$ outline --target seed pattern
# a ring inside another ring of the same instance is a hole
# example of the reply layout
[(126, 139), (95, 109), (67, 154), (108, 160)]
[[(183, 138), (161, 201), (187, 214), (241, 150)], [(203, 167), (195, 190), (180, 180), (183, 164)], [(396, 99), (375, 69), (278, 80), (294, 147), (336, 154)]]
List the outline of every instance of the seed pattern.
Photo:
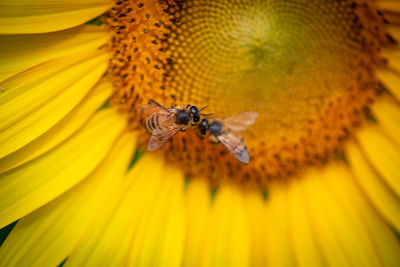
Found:
[[(135, 108), (137, 104), (145, 103), (151, 98), (166, 105), (175, 104), (209, 105), (209, 110), (222, 118), (246, 111), (255, 111), (261, 114), (254, 126), (244, 133), (251, 157), (250, 164), (246, 166), (236, 161), (225, 149), (200, 138), (194, 129), (175, 136), (170, 144), (166, 145), (163, 151), (170, 162), (179, 165), (189, 175), (204, 174), (214, 185), (234, 179), (236, 183), (266, 187), (269, 182), (293, 177), (306, 166), (323, 164), (341, 157), (345, 143), (369, 115), (369, 106), (384, 89), (374, 75), (374, 69), (387, 63), (379, 55), (380, 47), (397, 42), (385, 31), (387, 23), (381, 12), (375, 9), (370, 1), (304, 0), (279, 1), (275, 0), (191, 0), (183, 1), (127, 0), (118, 2), (104, 19), (112, 34), (109, 47), (113, 54), (110, 64), (108, 76), (114, 83), (115, 90), (111, 102), (118, 106), (131, 122), (132, 128), (143, 128), (143, 118), (138, 117)], [(140, 143), (147, 143), (145, 137)]]

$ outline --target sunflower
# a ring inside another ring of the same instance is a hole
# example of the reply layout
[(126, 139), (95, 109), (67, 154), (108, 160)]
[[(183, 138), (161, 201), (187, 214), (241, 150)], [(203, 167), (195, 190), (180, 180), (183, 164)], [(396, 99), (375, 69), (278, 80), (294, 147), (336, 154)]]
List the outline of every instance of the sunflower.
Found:
[[(118, 0), (52, 0), (2, 0), (0, 4), (0, 221), (1, 232), (0, 266), (209, 266), (400, 266), (400, 194), (400, 57), (398, 43), (400, 39), (400, 2), (393, 0), (247, 0)], [(236, 160), (226, 148), (199, 137), (196, 128), (177, 134), (157, 152), (145, 152), (148, 139), (138, 107), (152, 99), (167, 106), (178, 104), (203, 106), (222, 119), (248, 110), (260, 114), (255, 124), (243, 133), (250, 155), (250, 163), (246, 165)]]

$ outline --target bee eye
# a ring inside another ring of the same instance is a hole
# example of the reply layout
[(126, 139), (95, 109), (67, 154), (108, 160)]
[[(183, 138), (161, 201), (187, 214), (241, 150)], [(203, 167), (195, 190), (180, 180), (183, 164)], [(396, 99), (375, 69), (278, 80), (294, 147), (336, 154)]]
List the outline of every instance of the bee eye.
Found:
[(198, 113), (198, 108), (195, 106), (194, 106), (190, 107), (190, 109), (191, 113), (195, 114)]

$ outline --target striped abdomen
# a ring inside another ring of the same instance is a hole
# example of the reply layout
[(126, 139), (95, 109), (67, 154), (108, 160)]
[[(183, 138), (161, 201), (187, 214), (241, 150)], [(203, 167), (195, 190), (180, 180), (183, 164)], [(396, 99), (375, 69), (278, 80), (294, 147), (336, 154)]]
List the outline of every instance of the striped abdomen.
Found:
[(173, 116), (161, 113), (154, 113), (149, 115), (146, 119), (145, 124), (146, 129), (151, 132), (156, 131), (154, 130), (161, 131), (167, 131), (173, 127), (174, 127)]

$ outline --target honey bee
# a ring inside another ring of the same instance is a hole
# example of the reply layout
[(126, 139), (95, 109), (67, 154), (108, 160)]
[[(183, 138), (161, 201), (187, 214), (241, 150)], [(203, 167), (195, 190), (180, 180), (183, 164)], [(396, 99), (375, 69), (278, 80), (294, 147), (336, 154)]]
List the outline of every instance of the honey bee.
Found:
[(211, 141), (217, 143), (221, 142), (239, 161), (243, 163), (248, 164), (249, 158), (248, 150), (242, 135), (241, 132), (245, 130), (254, 123), (258, 116), (258, 113), (250, 111), (234, 115), (234, 116), (222, 119), (215, 118), (211, 119), (206, 118), (202, 120), (198, 126), (199, 132), (201, 136), (209, 135)]
[(202, 114), (201, 111), (205, 109), (207, 106), (200, 109), (196, 106), (190, 105), (167, 108), (153, 100), (150, 100), (148, 104), (142, 105), (137, 109), (140, 114), (146, 113), (148, 114), (145, 122), (145, 126), (148, 131), (152, 133), (152, 135), (149, 141), (147, 149), (151, 152), (160, 148), (176, 134), (180, 131), (184, 131), (189, 128), (196, 125), (200, 122), (202, 116), (207, 116), (212, 114)]

